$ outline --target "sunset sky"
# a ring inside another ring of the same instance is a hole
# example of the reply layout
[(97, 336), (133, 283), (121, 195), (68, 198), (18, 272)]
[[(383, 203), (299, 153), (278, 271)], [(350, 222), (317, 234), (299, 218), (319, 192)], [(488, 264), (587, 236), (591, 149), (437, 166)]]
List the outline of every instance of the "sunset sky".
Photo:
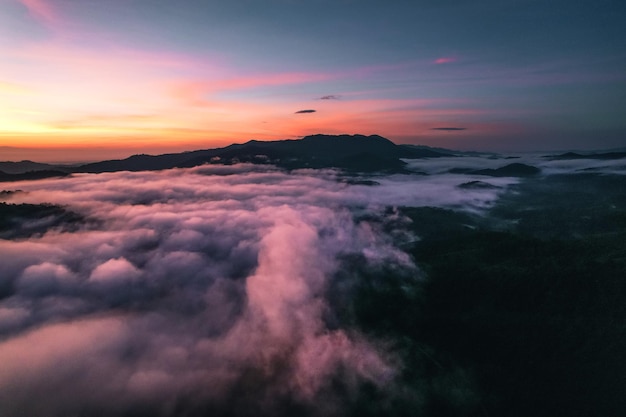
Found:
[(286, 139), (316, 133), (346, 133), (379, 134), (397, 142), (481, 150), (588, 149), (626, 146), (626, 4), (622, 1), (506, 0), (461, 1), (287, 0), (182, 0), (0, 0), (0, 160), (29, 159), (60, 162), (83, 161), (127, 156), (134, 153), (161, 153), (214, 147), (255, 139)]

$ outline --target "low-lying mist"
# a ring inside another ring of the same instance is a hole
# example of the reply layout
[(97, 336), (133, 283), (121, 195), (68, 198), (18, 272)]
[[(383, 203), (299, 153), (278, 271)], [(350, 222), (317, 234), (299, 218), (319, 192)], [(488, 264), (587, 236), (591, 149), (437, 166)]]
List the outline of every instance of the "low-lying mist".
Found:
[(337, 414), (354, 398), (364, 383), (390, 392), (401, 363), (386, 347), (386, 340), (371, 340), (354, 329), (340, 327), (325, 296), (330, 280), (340, 267), (340, 258), (353, 254), (361, 255), (367, 269), (390, 263), (420, 279), (420, 271), (409, 256), (397, 247), (400, 239), (384, 233), (377, 225), (356, 219), (357, 213), (384, 216), (385, 206), (443, 205), (478, 210), (491, 204), (498, 194), (495, 190), (462, 191), (456, 187), (463, 179), (400, 175), (376, 178), (379, 185), (349, 185), (334, 171), (297, 171), (289, 173), (270, 167), (238, 165), (137, 173), (81, 174), (68, 178), (16, 184), (23, 192), (11, 196), (11, 203), (52, 203), (77, 213), (86, 220), (71, 232), (55, 229), (27, 238), (0, 241), (3, 300), (0, 309), (1, 358), (0, 385), (4, 415), (72, 415), (91, 412), (102, 415), (186, 415), (213, 410), (248, 415), (254, 410), (270, 415), (301, 406), (313, 414)]
[[(480, 158), (449, 158), (410, 162), (411, 170), (428, 174), (349, 176), (334, 170), (286, 170), (260, 165), (205, 166), (161, 171), (76, 174), (65, 178), (3, 184), (3, 189), (22, 191), (1, 196), (10, 204), (53, 204), (75, 214), (68, 228), (49, 220), (23, 218), (22, 229), (34, 231), (0, 240), (0, 409), (2, 416), (80, 416), (343, 415), (352, 413), (364, 399), (376, 403), (382, 413), (397, 400), (417, 405), (424, 402), (417, 383), (409, 389), (401, 380), (407, 366), (398, 352), (401, 341), (366, 333), (343, 313), (342, 297), (349, 297), (358, 275), (349, 268), (372, 275), (395, 271), (384, 279), (397, 280), (401, 290), (427, 278), (419, 263), (406, 247), (421, 238), (412, 228), (386, 227), (413, 222), (398, 207), (432, 207), (450, 209), (482, 219), (519, 178), (493, 178), (449, 172), (454, 166), (471, 169), (502, 166), (505, 161)], [(445, 391), (451, 399), (476, 396), (473, 383), (460, 367), (446, 377), (464, 381), (457, 390)], [(547, 170), (582, 169), (582, 163), (535, 162)], [(487, 186), (460, 186), (475, 181)], [(48, 225), (43, 230), (28, 222)], [(617, 164), (610, 163), (602, 167), (613, 170)]]

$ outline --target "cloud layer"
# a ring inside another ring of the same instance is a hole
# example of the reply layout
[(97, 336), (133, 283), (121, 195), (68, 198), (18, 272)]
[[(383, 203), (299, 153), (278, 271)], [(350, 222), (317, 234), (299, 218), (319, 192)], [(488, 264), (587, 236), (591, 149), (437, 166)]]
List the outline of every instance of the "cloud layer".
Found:
[[(456, 187), (469, 177), (447, 173), (436, 175), (402, 175), (367, 177), (380, 185), (349, 185), (333, 170), (304, 170), (288, 173), (269, 166), (233, 165), (151, 172), (79, 174), (69, 178), (20, 183), (21, 193), (9, 196), (12, 202), (37, 203), (46, 202), (66, 206), (89, 220), (72, 232), (55, 229), (29, 239), (0, 240), (0, 362), (0, 402), (5, 416), (118, 415), (197, 415), (211, 412), (245, 416), (252, 409), (267, 415), (291, 414), (296, 409), (315, 415), (337, 415), (355, 398), (360, 386), (366, 382), (391, 395), (400, 364), (380, 340), (373, 340), (332, 320), (333, 308), (325, 294), (347, 255), (359, 255), (372, 270), (390, 264), (419, 280), (421, 275), (413, 260), (396, 245), (412, 236), (390, 236), (359, 215), (384, 216), (388, 206), (441, 206), (479, 212), (491, 206), (502, 189), (463, 190)], [(412, 169), (437, 173), (442, 169), (439, 162), (413, 162)], [(516, 179), (488, 179), (493, 184), (506, 186)]]

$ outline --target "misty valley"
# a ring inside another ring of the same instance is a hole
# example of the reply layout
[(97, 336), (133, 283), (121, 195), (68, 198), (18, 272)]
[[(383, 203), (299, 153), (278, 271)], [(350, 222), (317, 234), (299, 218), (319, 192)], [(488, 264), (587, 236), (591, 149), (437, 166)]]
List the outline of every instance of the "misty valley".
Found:
[(618, 416), (626, 409), (626, 383), (626, 152), (493, 154), (397, 145), (380, 136), (316, 135), (293, 141), (251, 142), (224, 148), (155, 156), (137, 155), (127, 159), (70, 166), (0, 161), (0, 416), (100, 416), (104, 417), (183, 416)]

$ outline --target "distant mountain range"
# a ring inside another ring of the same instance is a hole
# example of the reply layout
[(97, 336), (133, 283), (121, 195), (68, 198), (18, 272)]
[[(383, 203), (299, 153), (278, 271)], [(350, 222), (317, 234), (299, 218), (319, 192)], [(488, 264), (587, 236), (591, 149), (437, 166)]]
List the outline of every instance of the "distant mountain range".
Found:
[[(398, 145), (387, 139), (378, 135), (329, 135), (317, 134), (294, 140), (260, 141), (254, 140), (241, 144), (234, 144), (221, 148), (157, 155), (134, 155), (126, 159), (110, 160), (74, 166), (44, 164), (30, 161), (12, 162), (0, 162), (0, 181), (13, 181), (54, 177), (67, 175), (73, 173), (94, 173), (124, 171), (139, 171), (194, 167), (205, 164), (229, 164), (240, 163), (271, 164), (288, 169), (313, 168), (338, 168), (350, 172), (371, 172), (402, 173), (406, 172), (404, 159), (431, 158), (470, 155), (474, 153), (459, 152), (446, 149), (412, 145)], [(540, 172), (537, 168), (519, 164), (512, 164), (495, 170), (491, 169), (479, 170), (461, 170), (465, 173), (490, 176), (532, 176)], [(543, 158), (550, 159), (617, 159), (626, 157), (626, 152), (615, 152), (584, 154), (569, 152), (558, 155), (548, 155)]]
[[(447, 172), (459, 174), (477, 175), (495, 177), (531, 177), (541, 173), (541, 169), (530, 165), (519, 163), (512, 163), (496, 169), (482, 169), (478, 170), (470, 168), (452, 168)], [(477, 181), (463, 184), (464, 188), (476, 188), (480, 187), (480, 184), (472, 184)], [(476, 182), (480, 183), (480, 181)]]
[(612, 160), (626, 158), (626, 152), (612, 152), (598, 153), (582, 154), (574, 152), (569, 152), (561, 154), (553, 155), (548, 155), (543, 158), (554, 160), (564, 160), (587, 159), (608, 160)]
[(0, 171), (0, 182), (18, 181), (27, 180), (33, 180), (56, 177), (62, 177), (70, 175), (69, 173), (65, 171), (44, 169), (46, 170), (32, 170), (25, 172), (14, 173), (10, 174), (2, 171)]
[(54, 165), (34, 162), (27, 160), (16, 162), (8, 161), (0, 162), (0, 170), (2, 173), (11, 175), (14, 174), (21, 174), (29, 172), (37, 171), (54, 170), (58, 168)]
[(259, 141), (254, 140), (241, 144), (235, 144), (221, 148), (155, 156), (145, 155), (136, 155), (123, 160), (106, 161), (83, 165), (75, 168), (74, 172), (107, 172), (125, 170), (134, 171), (167, 169), (178, 167), (192, 167), (208, 163), (230, 164), (243, 162), (259, 164), (272, 164), (289, 169), (308, 168), (340, 168), (348, 171), (369, 172), (377, 171), (392, 172), (403, 172), (405, 163), (399, 158), (427, 158), (440, 157), (449, 155), (442, 152), (405, 145), (397, 145), (387, 139), (377, 135), (366, 136), (362, 135), (319, 135), (305, 136), (299, 140)]
[(222, 148), (158, 155), (134, 155), (128, 158), (119, 160), (109, 160), (76, 166), (58, 166), (27, 161), (17, 162), (0, 162), (0, 180), (18, 180), (26, 178), (12, 177), (25, 175), (38, 176), (34, 172), (47, 172), (41, 175), (53, 176), (52, 171), (58, 174), (83, 172), (90, 173), (156, 170), (199, 166), (208, 163), (230, 164), (242, 162), (260, 164), (273, 164), (287, 169), (310, 168), (337, 168), (355, 172), (404, 172), (405, 163), (400, 159), (431, 158), (455, 155), (454, 151), (409, 145), (398, 145), (378, 135), (326, 135), (318, 134), (295, 140), (261, 141), (254, 140), (241, 144), (235, 144)]

